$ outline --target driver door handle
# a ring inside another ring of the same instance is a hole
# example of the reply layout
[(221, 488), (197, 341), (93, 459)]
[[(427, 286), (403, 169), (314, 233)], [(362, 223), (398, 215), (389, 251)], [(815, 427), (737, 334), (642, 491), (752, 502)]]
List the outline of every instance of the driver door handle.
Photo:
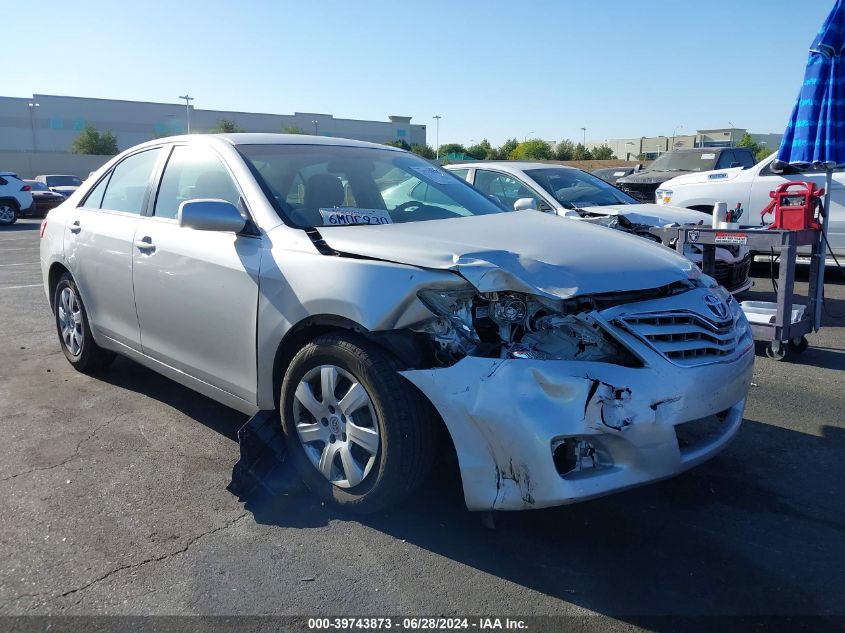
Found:
[(81, 230), (81, 224), (79, 220), (76, 220), (70, 225), (69, 230), (73, 233), (79, 233)]
[(137, 249), (144, 251), (154, 251), (156, 247), (149, 236), (146, 236), (141, 239), (135, 240), (134, 244)]

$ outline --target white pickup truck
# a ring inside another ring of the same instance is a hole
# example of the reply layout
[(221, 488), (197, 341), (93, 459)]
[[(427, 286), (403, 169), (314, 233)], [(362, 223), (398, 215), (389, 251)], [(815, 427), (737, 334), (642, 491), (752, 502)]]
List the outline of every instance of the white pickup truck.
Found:
[[(740, 220), (742, 224), (761, 225), (760, 213), (771, 201), (769, 193), (782, 183), (790, 181), (812, 181), (819, 187), (825, 187), (825, 174), (823, 170), (816, 170), (799, 172), (788, 164), (782, 173), (772, 172), (771, 163), (776, 158), (774, 154), (750, 168), (733, 168), (686, 174), (664, 182), (656, 193), (656, 204), (688, 208), (701, 211), (710, 215), (716, 202), (726, 202), (729, 208), (733, 208), (738, 201), (746, 212)], [(845, 257), (845, 169), (834, 170), (831, 194), (831, 209), (828, 237), (834, 255)], [(771, 223), (774, 216), (768, 215), (765, 222)]]

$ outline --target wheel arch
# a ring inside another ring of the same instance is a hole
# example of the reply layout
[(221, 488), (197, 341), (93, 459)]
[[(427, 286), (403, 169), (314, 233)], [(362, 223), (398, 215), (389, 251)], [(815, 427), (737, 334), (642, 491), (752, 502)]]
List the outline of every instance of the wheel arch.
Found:
[(57, 261), (52, 263), (48, 272), (48, 296), (51, 309), (54, 309), (54, 297), (56, 288), (62, 275), (66, 273), (72, 277), (72, 274), (68, 268), (62, 263)]
[[(295, 355), (307, 342), (327, 333), (342, 331), (353, 333), (374, 344), (395, 359), (401, 368), (409, 368), (419, 364), (419, 359), (423, 354), (412, 337), (405, 336), (406, 332), (398, 331), (373, 332), (351, 319), (336, 315), (322, 314), (305, 318), (289, 329), (278, 345), (273, 364), (272, 396), (275, 408), (279, 409), (281, 384), (287, 367)], [(457, 465), (457, 456), (454, 442), (446, 425), (439, 413), (427, 396), (408, 380), (408, 387), (419, 392), (429, 409), (429, 414), (435, 426), (435, 436), (438, 444), (447, 449), (442, 454), (448, 462), (454, 463), (456, 472), (460, 475)]]
[(20, 204), (16, 198), (8, 196), (0, 196), (0, 203), (11, 203), (19, 212), (21, 209)]

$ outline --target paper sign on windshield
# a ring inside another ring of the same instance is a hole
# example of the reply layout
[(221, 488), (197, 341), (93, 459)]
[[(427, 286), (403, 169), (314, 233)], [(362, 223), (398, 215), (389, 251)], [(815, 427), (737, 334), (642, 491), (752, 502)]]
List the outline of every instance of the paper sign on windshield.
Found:
[(429, 180), (437, 184), (457, 184), (459, 180), (439, 168), (431, 166), (411, 166), (410, 168)]
[(716, 155), (715, 153), (704, 153), (700, 156), (702, 160), (708, 160), (715, 159)]
[(322, 217), (324, 226), (333, 226), (356, 225), (364, 224), (367, 225), (375, 225), (392, 224), (392, 220), (387, 211), (376, 209), (362, 209), (345, 207), (343, 208), (320, 208), (319, 211)]

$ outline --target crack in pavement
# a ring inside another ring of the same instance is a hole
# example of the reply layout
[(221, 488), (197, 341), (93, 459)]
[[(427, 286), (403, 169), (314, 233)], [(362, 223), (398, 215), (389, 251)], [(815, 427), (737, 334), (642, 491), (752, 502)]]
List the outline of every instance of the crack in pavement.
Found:
[(191, 539), (182, 547), (172, 552), (162, 555), (148, 558), (137, 563), (123, 565), (107, 572), (101, 576), (79, 587), (64, 592), (54, 597), (57, 598), (63, 598), (81, 592), (119, 572), (131, 569), (137, 569), (148, 564), (162, 561), (179, 555), (185, 552), (196, 543), (205, 537), (233, 527), (240, 521), (251, 514), (250, 512), (243, 512), (237, 517), (224, 525), (202, 533)]
[(47, 466), (34, 467), (18, 473), (0, 479), (0, 482), (5, 482), (30, 473), (49, 470), (60, 467), (76, 459), (80, 456), (80, 451), (83, 445), (94, 438), (100, 430), (116, 421), (120, 418), (129, 414), (125, 413), (119, 413), (110, 418), (109, 420), (99, 425), (95, 428), (84, 438), (78, 442), (72, 455), (57, 463)]

